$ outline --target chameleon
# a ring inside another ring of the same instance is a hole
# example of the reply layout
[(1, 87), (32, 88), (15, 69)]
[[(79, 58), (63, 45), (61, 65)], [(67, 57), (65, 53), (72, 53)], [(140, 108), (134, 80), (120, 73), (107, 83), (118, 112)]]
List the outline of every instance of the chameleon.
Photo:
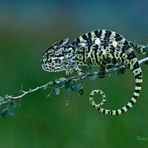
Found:
[[(143, 77), (142, 70), (138, 62), (138, 58), (136, 56), (135, 51), (141, 54), (147, 54), (146, 46), (136, 44), (126, 39), (121, 35), (117, 32), (104, 29), (100, 29), (86, 33), (73, 40), (71, 43), (68, 38), (64, 39), (57, 42), (53, 43), (53, 45), (47, 48), (44, 52), (41, 59), (42, 65), (43, 70), (50, 72), (56, 72), (65, 71), (67, 75), (75, 71), (79, 74), (83, 74), (82, 73), (80, 66), (88, 65), (87, 60), (89, 60), (91, 65), (98, 66), (98, 78), (105, 78), (106, 74), (106, 70), (109, 66), (113, 67), (119, 65), (123, 65), (131, 70), (134, 76), (135, 80), (135, 86), (133, 94), (129, 101), (122, 107), (118, 109), (106, 109), (102, 107), (106, 100), (106, 96), (103, 91), (98, 89), (94, 90), (90, 93), (89, 100), (93, 107), (98, 111), (104, 114), (109, 115), (120, 115), (126, 112), (133, 107), (139, 98), (141, 91), (142, 87)], [(97, 105), (94, 101), (94, 95), (98, 93), (102, 96), (102, 102)]]

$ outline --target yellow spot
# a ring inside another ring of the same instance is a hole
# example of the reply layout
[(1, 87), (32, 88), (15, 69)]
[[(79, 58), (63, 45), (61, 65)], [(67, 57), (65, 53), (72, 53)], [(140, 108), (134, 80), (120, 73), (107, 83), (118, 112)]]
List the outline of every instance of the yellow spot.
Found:
[(121, 112), (122, 114), (121, 109), (116, 110), (118, 111), (118, 114), (121, 114)]
[(112, 42), (112, 43), (115, 48), (116, 48), (116, 47), (118, 43), (115, 41)]
[(82, 36), (79, 37), (80, 41), (80, 42), (84, 42), (84, 40)]
[(108, 51), (104, 50), (103, 51), (103, 55), (106, 55), (106, 52)]
[(131, 99), (135, 104), (137, 100), (136, 99), (132, 97)]
[(102, 30), (102, 36), (101, 34), (102, 38), (104, 38), (106, 31), (107, 30)]
[(95, 44), (99, 45), (101, 42), (99, 38), (98, 37), (95, 41)]
[(114, 109), (112, 112), (112, 115), (116, 115), (116, 111)]
[(115, 37), (116, 33), (117, 32), (112, 31), (111, 37)]
[(91, 35), (93, 37), (95, 37), (95, 34), (92, 30)]
[(123, 109), (125, 112), (129, 110), (124, 106)]
[(84, 47), (87, 45), (84, 43), (80, 43), (81, 46)]
[(134, 93), (133, 95), (139, 97), (139, 93), (135, 92)]
[(142, 83), (142, 79), (136, 79), (137, 84), (138, 83)]
[(127, 105), (128, 105), (131, 109), (133, 105), (129, 102)]

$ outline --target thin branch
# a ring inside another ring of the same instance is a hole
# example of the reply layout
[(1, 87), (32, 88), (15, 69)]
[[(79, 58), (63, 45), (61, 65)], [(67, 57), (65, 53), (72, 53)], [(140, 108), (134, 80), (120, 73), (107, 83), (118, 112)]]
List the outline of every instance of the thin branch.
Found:
[[(90, 76), (97, 75), (98, 73), (99, 72), (94, 72), (92, 73), (88, 73), (75, 76), (69, 77), (70, 78), (65, 78), (63, 77), (57, 80), (47, 82), (47, 83), (40, 86), (35, 87), (37, 88), (30, 89), (26, 91), (24, 91), (22, 90), (20, 95), (16, 96), (7, 95), (3, 98), (5, 99), (0, 99), (0, 106), (5, 105), (3, 104), (7, 104), (13, 100), (17, 100), (21, 99), (25, 96), (32, 93), (42, 89), (44, 89), (44, 90), (52, 85), (54, 85), (67, 82), (72, 80), (76, 82), (84, 79)], [(107, 70), (107, 73), (111, 74), (111, 73), (119, 71), (121, 69), (125, 68), (125, 66), (123, 65), (121, 65), (114, 68), (111, 68)], [(146, 57), (140, 60), (139, 59), (139, 63), (140, 65), (148, 61), (148, 57)]]

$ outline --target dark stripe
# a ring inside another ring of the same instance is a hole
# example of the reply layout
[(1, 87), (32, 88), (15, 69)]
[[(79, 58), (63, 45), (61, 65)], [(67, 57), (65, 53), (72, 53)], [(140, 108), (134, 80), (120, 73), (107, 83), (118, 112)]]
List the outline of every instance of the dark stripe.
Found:
[(88, 35), (87, 39), (88, 47), (89, 47), (89, 49), (92, 44), (92, 37), (90, 32), (86, 35)]
[(142, 79), (142, 72), (139, 73), (135, 75), (135, 79)]
[(84, 47), (82, 52), (83, 56), (83, 63), (85, 63), (85, 49)]
[(90, 31), (87, 35), (88, 35), (88, 38), (92, 38), (91, 33)]
[(111, 116), (113, 113), (113, 111), (111, 110), (109, 112)]
[(64, 41), (65, 40), (60, 40), (58, 43), (59, 45), (63, 43)]
[(129, 110), (130, 108), (131, 107), (127, 104), (125, 107)]
[(76, 40), (76, 44), (80, 43), (80, 39), (78, 37)]
[(126, 40), (124, 43), (124, 45), (122, 49), (124, 52), (128, 49), (130, 48), (130, 46)]
[(132, 52), (128, 54), (128, 59), (131, 60), (131, 59), (135, 58), (135, 56), (134, 52)]
[(111, 58), (109, 57), (108, 56), (106, 60), (109, 64), (111, 62)]
[(106, 30), (106, 31), (105, 35), (104, 40), (109, 40), (109, 39), (111, 35), (111, 31)]
[(110, 48), (111, 52), (114, 52), (115, 50), (115, 46), (114, 48), (111, 44)]
[(118, 110), (116, 110), (116, 115), (119, 115)]
[(141, 86), (143, 84), (140, 82), (136, 82), (135, 85), (137, 86)]
[(101, 43), (103, 44), (101, 45), (105, 48), (104, 49), (108, 46), (109, 42), (109, 40), (111, 33), (110, 31), (106, 30), (104, 37), (104, 38)]
[(87, 35), (85, 34), (81, 37), (85, 40), (87, 40)]
[(135, 44), (133, 42), (129, 41), (129, 44), (133, 47), (135, 47)]
[(100, 68), (104, 70), (104, 69), (106, 66), (107, 65), (100, 64)]
[(140, 90), (137, 90), (136, 88), (135, 92), (139, 94), (140, 94)]
[(133, 70), (139, 68), (139, 64), (140, 63), (136, 62), (133, 67)]
[(98, 45), (95, 45), (94, 49), (95, 51), (94, 55), (95, 53), (95, 59), (97, 64), (99, 65), (101, 63), (99, 63), (97, 55)]
[(91, 105), (93, 106), (94, 109), (95, 107), (95, 105)]
[(109, 42), (109, 40), (105, 40), (105, 38), (101, 43), (103, 44), (101, 45), (105, 48), (104, 49), (108, 46)]
[(96, 30), (98, 31), (94, 31), (94, 32), (96, 36), (96, 37), (100, 38), (101, 34), (102, 34), (102, 30)]
[(133, 95), (133, 98), (137, 100), (138, 96)]
[(118, 63), (117, 62), (116, 58), (114, 58), (112, 59), (113, 63), (114, 64)]
[(105, 108), (103, 111), (104, 115), (105, 113)]
[(113, 57), (112, 61), (114, 65), (116, 62), (117, 62), (115, 56), (114, 55), (115, 49), (116, 48), (111, 45), (110, 47), (111, 53)]
[(133, 105), (135, 104), (132, 100), (128, 101)]
[(97, 111), (100, 111), (101, 108), (99, 108), (101, 107), (97, 108)]
[(121, 41), (122, 39), (121, 35), (120, 35), (117, 33), (116, 32), (115, 39), (117, 41)]
[[(124, 60), (126, 59), (122, 58), (121, 57), (121, 61), (122, 63), (120, 64), (124, 64)], [(123, 57), (124, 52), (121, 52), (119, 56), (122, 57)]]
[(103, 60), (102, 63), (102, 64), (106, 66), (106, 64), (107, 62)]
[(125, 112), (124, 109), (121, 108), (121, 112), (124, 113)]
[(86, 63), (88, 64), (86, 65), (93, 65), (93, 63), (90, 57), (86, 59), (85, 62)]

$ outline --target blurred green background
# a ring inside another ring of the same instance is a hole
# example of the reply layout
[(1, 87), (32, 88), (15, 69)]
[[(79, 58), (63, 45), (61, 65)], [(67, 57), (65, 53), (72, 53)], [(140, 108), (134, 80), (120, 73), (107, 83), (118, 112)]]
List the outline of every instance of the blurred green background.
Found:
[[(8, 0), (6, 1), (0, 1), (0, 95), (10, 94), (14, 95), (18, 94), (22, 85), (24, 89), (32, 88), (59, 77), (64, 76), (64, 73), (47, 73), (41, 69), (40, 57), (43, 51), (54, 42), (60, 39), (68, 37), (72, 40), (80, 35), (95, 29), (105, 28), (119, 32), (129, 40), (144, 44), (148, 42), (148, 8), (147, 10), (148, 1), (144, 0), (97, 0), (85, 1), (51, 0), (47, 1), (43, 0), (29, 1)], [(98, 147), (105, 148), (123, 148), (127, 147), (144, 148), (148, 146), (148, 141), (138, 141), (137, 136), (144, 138), (148, 138), (148, 118), (146, 113), (148, 112), (148, 94), (147, 89), (148, 77), (147, 79), (148, 69), (147, 65), (142, 65), (144, 80), (142, 93), (138, 102), (129, 112), (121, 116), (113, 117), (103, 115), (95, 111), (88, 102), (88, 96), (92, 89), (99, 88), (106, 92), (107, 97), (106, 108), (117, 108), (127, 102), (131, 96), (134, 86), (134, 80), (131, 72), (127, 70), (125, 74), (120, 76), (114, 74), (109, 78), (102, 80), (97, 79), (96, 81), (86, 80), (82, 82), (84, 89), (84, 95), (80, 96), (74, 93), (72, 97), (65, 96), (66, 91), (64, 89), (59, 96), (52, 95), (50, 98), (45, 98), (51, 89), (34, 93), (25, 97), (22, 101), (18, 102), (15, 116), (4, 119), (0, 118), (0, 148), (89, 148), (94, 148)], [(66, 106), (66, 99), (70, 100), (69, 105)]]

